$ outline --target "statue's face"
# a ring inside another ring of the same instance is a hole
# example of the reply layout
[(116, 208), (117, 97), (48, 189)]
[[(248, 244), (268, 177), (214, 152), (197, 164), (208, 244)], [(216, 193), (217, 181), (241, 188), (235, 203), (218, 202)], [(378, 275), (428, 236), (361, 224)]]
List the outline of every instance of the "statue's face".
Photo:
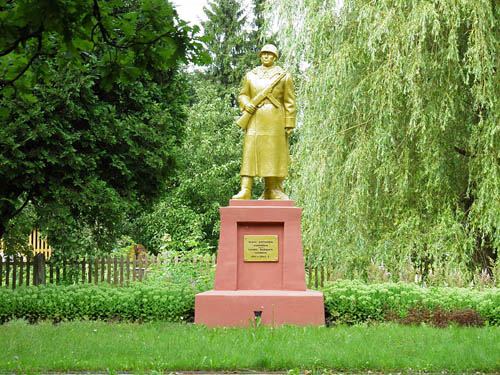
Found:
[(261, 62), (263, 66), (268, 67), (269, 67), (273, 66), (276, 60), (276, 56), (273, 53), (269, 52), (262, 52), (260, 55)]

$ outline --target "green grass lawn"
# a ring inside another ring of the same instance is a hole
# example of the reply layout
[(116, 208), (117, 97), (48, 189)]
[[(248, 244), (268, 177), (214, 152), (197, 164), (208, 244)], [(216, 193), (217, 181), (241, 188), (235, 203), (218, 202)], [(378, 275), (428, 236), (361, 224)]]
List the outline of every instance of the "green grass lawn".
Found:
[(388, 324), (369, 326), (312, 327), (250, 328), (213, 329), (189, 324), (152, 323), (144, 324), (89, 322), (71, 322), (55, 325), (48, 323), (30, 325), (22, 321), (15, 321), (0, 326), (0, 371), (109, 371), (240, 370), (273, 371), (293, 369), (305, 370), (328, 369), (339, 371), (409, 371), (490, 372), (500, 370), (500, 327), (438, 329), (427, 327), (411, 327)]

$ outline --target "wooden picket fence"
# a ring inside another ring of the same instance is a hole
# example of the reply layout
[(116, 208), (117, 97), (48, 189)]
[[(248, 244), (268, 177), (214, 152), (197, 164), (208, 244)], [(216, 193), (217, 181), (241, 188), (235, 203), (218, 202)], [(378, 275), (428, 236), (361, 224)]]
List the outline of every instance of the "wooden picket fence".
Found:
[(330, 275), (327, 268), (322, 266), (318, 266), (314, 267), (310, 266), (306, 266), (306, 284), (309, 289), (313, 288), (315, 289), (322, 288), (325, 284), (326, 281), (330, 280)]
[(52, 264), (51, 260), (46, 261), (43, 254), (38, 254), (34, 257), (29, 259), (18, 257), (5, 257), (0, 260), (0, 287), (10, 287), (14, 289), (20, 286), (38, 285), (49, 283), (58, 283), (64, 280), (76, 283), (105, 283), (117, 285), (123, 285), (131, 281), (142, 281), (146, 278), (149, 267), (155, 264), (162, 264), (167, 261), (175, 264), (186, 261), (203, 264), (215, 264), (216, 260), (215, 255), (204, 259), (193, 257), (188, 259), (181, 256), (175, 256), (167, 259), (160, 257), (146, 255), (131, 259), (123, 256), (109, 256), (93, 259), (84, 259), (76, 261), (64, 261), (58, 265)]
[[(32, 247), (34, 256), (39, 253), (44, 254), (45, 258), (49, 259), (52, 253), (52, 248), (49, 244), (47, 238), (43, 237), (39, 230), (33, 229), (30, 235), (28, 236), (27, 243)], [(5, 250), (3, 246), (3, 240), (0, 240), (0, 256), (3, 256), (3, 251)]]
[[(169, 258), (150, 256), (146, 255), (131, 259), (123, 256), (109, 256), (93, 259), (84, 259), (76, 261), (65, 261), (61, 264), (57, 265), (52, 264), (51, 260), (45, 260), (44, 254), (38, 254), (34, 257), (29, 259), (18, 257), (8, 257), (0, 258), (0, 287), (9, 287), (13, 289), (20, 286), (38, 285), (49, 283), (59, 283), (63, 280), (70, 281), (74, 283), (105, 283), (117, 285), (123, 285), (133, 281), (142, 281), (147, 277), (147, 273), (150, 266), (171, 262), (175, 264), (182, 262), (188, 262), (215, 265), (217, 260), (215, 255), (202, 259), (194, 257), (186, 258), (177, 255)], [(324, 286), (325, 282), (331, 277), (325, 267), (315, 267), (307, 266), (306, 271), (306, 281), (307, 287), (317, 289)]]
[(40, 253), (44, 254), (45, 258), (48, 259), (50, 258), (52, 251), (52, 249), (48, 242), (46, 238), (42, 236), (39, 230), (35, 229), (34, 229), (28, 238), (28, 243), (32, 246), (33, 250), (33, 253), (36, 254)]

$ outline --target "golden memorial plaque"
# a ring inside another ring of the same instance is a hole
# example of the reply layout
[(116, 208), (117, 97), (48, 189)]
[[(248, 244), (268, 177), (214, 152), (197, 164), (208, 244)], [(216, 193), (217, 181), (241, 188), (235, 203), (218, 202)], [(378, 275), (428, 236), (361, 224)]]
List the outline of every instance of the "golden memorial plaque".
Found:
[(278, 253), (278, 235), (244, 235), (244, 262), (276, 262), (279, 260)]

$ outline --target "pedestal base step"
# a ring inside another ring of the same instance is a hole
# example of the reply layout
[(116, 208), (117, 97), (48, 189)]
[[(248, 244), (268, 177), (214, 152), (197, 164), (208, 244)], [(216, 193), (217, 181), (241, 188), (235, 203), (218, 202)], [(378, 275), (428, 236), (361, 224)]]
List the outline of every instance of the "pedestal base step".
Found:
[(261, 311), (261, 324), (277, 326), (286, 324), (301, 325), (325, 325), (323, 293), (311, 290), (301, 291), (257, 290), (240, 290), (234, 291), (212, 290), (195, 295), (195, 324), (203, 324), (210, 327), (218, 327), (250, 326), (254, 321), (255, 311)]

